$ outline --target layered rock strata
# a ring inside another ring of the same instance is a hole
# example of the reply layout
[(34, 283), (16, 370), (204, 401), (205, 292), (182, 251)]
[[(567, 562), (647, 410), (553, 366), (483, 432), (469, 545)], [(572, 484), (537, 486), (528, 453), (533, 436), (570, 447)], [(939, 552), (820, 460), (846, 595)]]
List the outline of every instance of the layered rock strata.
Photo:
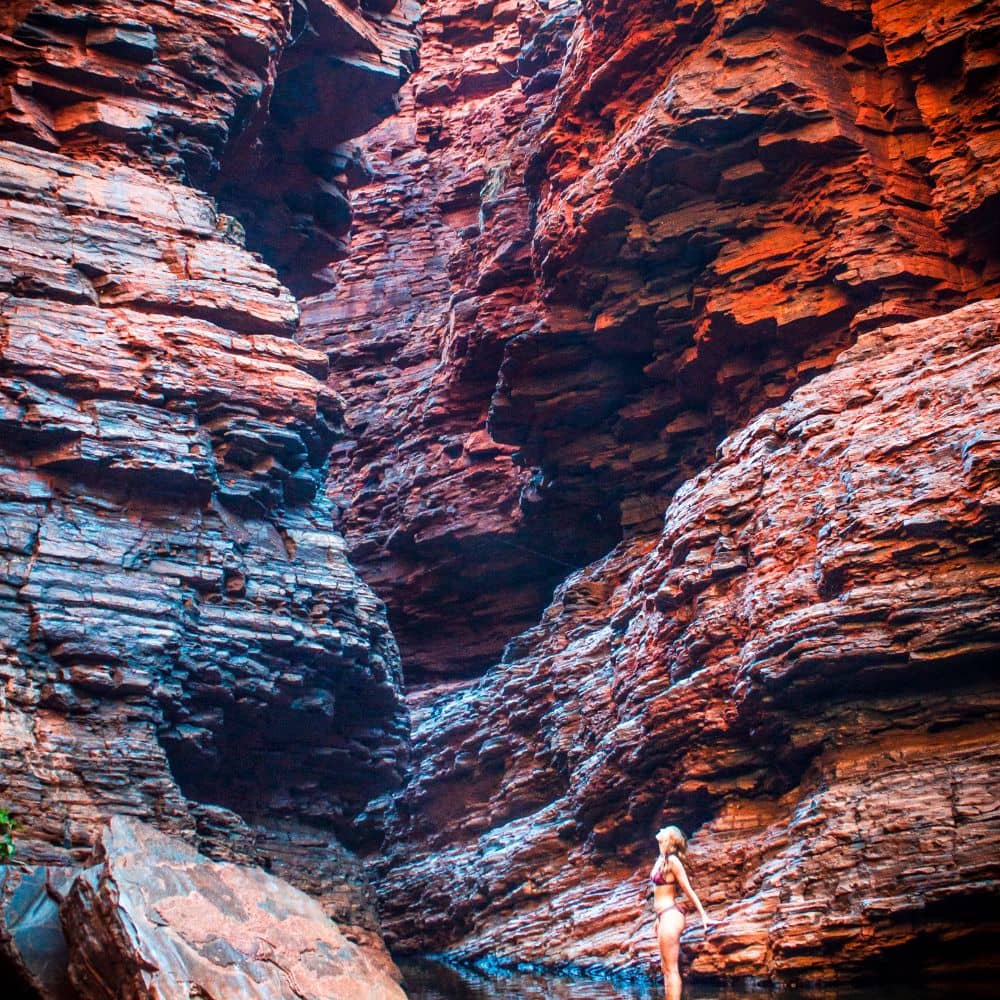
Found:
[(420, 70), (403, 91), (400, 111), (358, 142), (374, 178), (353, 192), (355, 215), (349, 259), (333, 269), (334, 290), (304, 303), (301, 342), (328, 354), (332, 381), (344, 392), (356, 438), (335, 448), (329, 494), (340, 509), (353, 560), (380, 595), (386, 598), (411, 681), (479, 670), (497, 657), (508, 638), (533, 622), (566, 571), (604, 551), (618, 539), (617, 517), (598, 502), (583, 501), (556, 516), (537, 511), (538, 477), (518, 465), (513, 448), (497, 445), (486, 430), (487, 412), (505, 342), (534, 325), (540, 310), (531, 262), (531, 201), (522, 182), (537, 130), (551, 106), (556, 72), (577, 9), (575, 4), (520, 2), (426, 4)]
[(196, 0), (181, 6), (162, 0), (135, 5), (111, 0), (17, 0), (0, 13), (0, 110), (3, 136), (42, 149), (101, 162), (113, 159), (213, 189), (249, 232), (251, 243), (299, 289), (323, 287), (310, 274), (342, 252), (351, 217), (347, 189), (357, 170), (349, 140), (392, 112), (395, 93), (416, 64), (416, 1), (280, 0), (218, 4)]
[(574, 30), (552, 117), (526, 178), (537, 204), (533, 252), (547, 309), (534, 330), (509, 342), (492, 408), (491, 426), (498, 440), (519, 444), (526, 462), (543, 467), (554, 490), (573, 496), (601, 491), (620, 504), (625, 528), (654, 526), (674, 488), (709, 461), (721, 436), (826, 367), (859, 333), (895, 320), (929, 316), (999, 291), (993, 222), (998, 208), (996, 99), (1000, 89), (1000, 15), (993, 5), (955, 3), (945, 13), (918, 2), (810, 3), (619, 3), (586, 0)]
[(344, 508), (344, 529), (362, 573), (387, 600), (411, 679), (481, 670), (541, 608), (553, 583), (628, 532), (653, 532), (674, 489), (710, 461), (721, 437), (831, 364), (859, 333), (895, 321), (932, 315), (1000, 291), (993, 225), (997, 204), (998, 15), (988, 4), (958, 3), (938, 15), (916, 2), (813, 3), (439, 3), (426, 3), (421, 67), (404, 90), (401, 112), (359, 143), (375, 179), (354, 193), (358, 207), (350, 259), (334, 269), (335, 291), (305, 303), (303, 342), (328, 354), (360, 440), (335, 452), (334, 501)]
[(1000, 577), (997, 572), (1000, 482), (1000, 302), (990, 301), (927, 320), (865, 333), (834, 367), (724, 441), (715, 462), (677, 491), (658, 539), (635, 538), (566, 580), (539, 625), (511, 643), (502, 661), (482, 678), (414, 704), (415, 748), (420, 770), (401, 797), (384, 879), (383, 916), (398, 947), (448, 950), (455, 956), (620, 969), (657, 966), (647, 891), (656, 828), (672, 821), (694, 832), (689, 868), (716, 926), (707, 941), (694, 919), (684, 939), (697, 973), (795, 980), (879, 973), (955, 973), (994, 954), (1000, 821), (994, 787), (999, 702), (992, 669), (1000, 644)]
[[(326, 385), (326, 357), (294, 343), (299, 306), (270, 266), (244, 247), (242, 226), (192, 185), (225, 184), (233, 203), (256, 195), (244, 158), (252, 151), (286, 162), (270, 225), (277, 225), (301, 179), (290, 163), (336, 154), (338, 141), (388, 108), (389, 78), (398, 86), (415, 43), (408, 6), (364, 12), (338, 2), (122, 5), (49, 1), (8, 5), (0, 16), (0, 422), (0, 743), (4, 755), (0, 801), (21, 820), (20, 853), (29, 863), (75, 864), (87, 856), (104, 821), (117, 814), (136, 815), (225, 859), (264, 864), (314, 892), (350, 933), (384, 953), (361, 867), (338, 842), (370, 838), (380, 822), (365, 804), (401, 783), (407, 755), (407, 713), (401, 701), (398, 653), (381, 604), (349, 564), (322, 490), (330, 449), (343, 435), (343, 400)], [(329, 47), (328, 60), (309, 60), (321, 98), (346, 74), (362, 95), (327, 135), (314, 127), (331, 109), (279, 97), (287, 53), (307, 41)], [(268, 106), (279, 102), (304, 120), (275, 132), (264, 125)], [(219, 168), (239, 138), (244, 188)], [(340, 191), (341, 174), (315, 181)]]

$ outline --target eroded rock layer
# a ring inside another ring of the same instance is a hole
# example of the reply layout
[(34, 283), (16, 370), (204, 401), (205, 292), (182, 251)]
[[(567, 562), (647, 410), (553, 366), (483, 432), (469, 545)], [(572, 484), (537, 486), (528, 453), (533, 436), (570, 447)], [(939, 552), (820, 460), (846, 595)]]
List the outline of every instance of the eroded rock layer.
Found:
[(481, 669), (540, 610), (553, 583), (627, 532), (654, 531), (674, 489), (710, 461), (721, 438), (822, 370), (864, 330), (937, 313), (1000, 291), (994, 219), (997, 209), (998, 18), (995, 6), (960, 2), (937, 14), (918, 2), (808, 3), (427, 2), (420, 68), (404, 89), (401, 112), (359, 142), (375, 178), (354, 193), (359, 205), (350, 259), (333, 271), (335, 291), (305, 304), (303, 341), (328, 354), (359, 440), (336, 451), (333, 491), (355, 559), (387, 602), (411, 678)]
[[(242, 227), (193, 185), (207, 185), (241, 136), (237, 161), (251, 150), (286, 160), (270, 223), (279, 227), (293, 189), (306, 196), (292, 163), (310, 161), (382, 112), (415, 43), (408, 7), (366, 12), (340, 3), (124, 4), (47, 1), (6, 5), (0, 19), (0, 568), (0, 802), (20, 819), (19, 851), (27, 861), (69, 865), (87, 856), (103, 823), (116, 813), (141, 817), (228, 860), (264, 864), (313, 892), (352, 935), (374, 945), (386, 962), (360, 865), (339, 843), (371, 837), (380, 820), (365, 804), (402, 782), (408, 745), (398, 654), (382, 605), (351, 568), (322, 490), (330, 448), (343, 436), (343, 400), (326, 385), (327, 358), (294, 342), (299, 306), (270, 265), (244, 247)], [(328, 49), (326, 60), (310, 59), (315, 103), (298, 106), (285, 94), (284, 147), (262, 118), (278, 99), (295, 32)], [(324, 104), (348, 67), (358, 98), (340, 121)], [(255, 197), (254, 174), (242, 165), (245, 187), (221, 174), (231, 201)], [(339, 174), (321, 182), (338, 192)]]
[(418, 774), (401, 797), (384, 879), (384, 919), (397, 944), (410, 949), (447, 948), (460, 957), (621, 968), (657, 964), (646, 896), (656, 828), (669, 821), (695, 832), (689, 869), (717, 926), (706, 943), (695, 920), (685, 935), (699, 973), (795, 980), (888, 971), (953, 972), (995, 954), (1000, 813), (994, 791), (1000, 702), (992, 669), (1000, 648), (1000, 505), (1000, 303), (992, 300), (932, 319), (870, 331), (834, 367), (724, 441), (715, 462), (677, 491), (657, 539), (636, 538), (565, 581), (539, 625), (510, 644), (502, 661), (478, 682), (462, 684), (413, 705)]
[(539, 478), (517, 464), (513, 448), (498, 445), (486, 430), (487, 410), (506, 341), (536, 324), (540, 310), (531, 262), (531, 201), (522, 181), (539, 127), (552, 104), (554, 79), (576, 11), (575, 4), (511, 2), (426, 4), (420, 70), (403, 91), (401, 110), (358, 143), (373, 179), (353, 192), (355, 218), (350, 257), (333, 270), (334, 290), (304, 303), (301, 342), (328, 354), (332, 381), (346, 394), (354, 439), (336, 447), (329, 493), (340, 508), (353, 559), (387, 603), (411, 681), (442, 673), (476, 671), (495, 660), (508, 638), (533, 622), (566, 571), (608, 549), (618, 538), (617, 516), (596, 497), (553, 513), (538, 510)]
[(622, 3), (593, 0), (582, 5), (562, 73), (554, 113), (526, 179), (538, 200), (533, 249), (549, 317), (508, 345), (490, 422), (498, 439), (519, 444), (528, 462), (542, 466), (554, 487), (571, 496), (600, 490), (620, 502), (625, 527), (655, 523), (675, 486), (705, 465), (722, 436), (832, 362), (857, 333), (896, 320), (931, 315), (999, 290), (995, 226), (1000, 139), (995, 112), (1000, 86), (1000, 16), (994, 4), (954, 3), (944, 12), (919, 2), (805, 3)]
[(131, 4), (115, 0), (12, 0), (0, 14), (0, 110), (3, 136), (39, 148), (103, 162), (112, 159), (212, 188), (249, 231), (251, 241), (297, 290), (324, 287), (311, 274), (342, 252), (351, 217), (347, 193), (352, 155), (345, 141), (371, 127), (394, 108), (395, 94), (416, 63), (416, 0), (376, 0), (360, 5), (354, 0), (240, 0), (222, 4), (193, 0), (180, 6), (167, 0)]

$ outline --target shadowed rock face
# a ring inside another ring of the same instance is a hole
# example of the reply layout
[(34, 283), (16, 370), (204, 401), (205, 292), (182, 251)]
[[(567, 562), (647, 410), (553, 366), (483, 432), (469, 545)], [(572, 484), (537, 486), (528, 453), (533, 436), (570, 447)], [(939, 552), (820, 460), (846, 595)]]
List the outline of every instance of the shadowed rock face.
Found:
[(355, 560), (389, 608), (410, 678), (478, 672), (541, 609), (554, 582), (629, 532), (654, 532), (675, 488), (710, 462), (720, 439), (824, 369), (864, 330), (947, 310), (1000, 291), (995, 240), (997, 19), (992, 7), (957, 3), (941, 21), (917, 3), (588, 3), (427, 3), (420, 68), (404, 89), (401, 112), (359, 142), (376, 178), (354, 193), (358, 207), (350, 259), (334, 269), (335, 291), (304, 303), (303, 343), (327, 353), (359, 439), (335, 451), (332, 489)]
[(999, 703), (991, 666), (1000, 648), (997, 560), (1000, 387), (1000, 304), (993, 300), (928, 320), (867, 333), (834, 366), (722, 443), (717, 460), (677, 492), (658, 539), (625, 541), (605, 558), (566, 579), (539, 625), (511, 643), (502, 661), (480, 680), (413, 701), (417, 775), (400, 798), (383, 883), (384, 926), (398, 945), (411, 949), (448, 949), (458, 956), (627, 968), (657, 962), (645, 899), (657, 827), (671, 821), (694, 832), (691, 876), (717, 926), (707, 943), (694, 921), (687, 933), (696, 972), (793, 980), (933, 967), (946, 972), (991, 955), (1000, 872), (995, 850), (1000, 818), (992, 789)]
[(618, 538), (618, 518), (599, 496), (581, 498), (570, 509), (540, 510), (540, 478), (520, 465), (512, 448), (495, 444), (486, 429), (487, 410), (506, 342), (536, 324), (540, 311), (531, 260), (532, 204), (522, 178), (553, 98), (552, 84), (577, 10), (574, 4), (539, 5), (532, 2), (426, 4), (420, 70), (402, 92), (401, 111), (358, 142), (374, 178), (353, 193), (355, 216), (349, 259), (333, 269), (334, 290), (303, 303), (302, 343), (327, 353), (332, 381), (346, 395), (354, 438), (335, 448), (328, 493), (341, 510), (353, 562), (387, 603), (410, 681), (480, 671), (498, 656), (506, 640), (534, 621), (567, 571), (608, 549)]
[[(397, 652), (381, 603), (352, 570), (322, 490), (330, 448), (343, 437), (343, 400), (326, 384), (327, 358), (292, 341), (299, 306), (270, 266), (244, 247), (242, 227), (201, 191), (241, 133), (242, 151), (270, 149), (278, 140), (260, 121), (275, 102), (293, 26), (291, 3), (117, 5), (52, 1), (6, 5), (0, 18), (0, 392), (0, 743), (4, 758), (0, 800), (21, 819), (20, 852), (28, 861), (67, 865), (85, 858), (109, 815), (141, 816), (225, 859), (264, 864), (310, 889), (353, 935), (384, 953), (360, 865), (338, 842), (377, 837), (380, 818), (366, 803), (401, 784), (406, 765), (408, 730)], [(333, 1), (308, 5), (311, 46), (337, 36), (329, 51), (354, 72), (399, 80), (401, 59), (414, 40), (395, 13), (364, 14)], [(304, 155), (303, 132), (325, 107), (297, 108), (286, 102), (287, 161)], [(337, 128), (363, 127), (387, 94), (372, 86)], [(341, 73), (340, 64), (312, 60), (317, 82)], [(228, 179), (230, 199), (257, 196)], [(280, 175), (293, 188), (299, 179), (288, 165)], [(276, 192), (275, 213), (289, 211)]]

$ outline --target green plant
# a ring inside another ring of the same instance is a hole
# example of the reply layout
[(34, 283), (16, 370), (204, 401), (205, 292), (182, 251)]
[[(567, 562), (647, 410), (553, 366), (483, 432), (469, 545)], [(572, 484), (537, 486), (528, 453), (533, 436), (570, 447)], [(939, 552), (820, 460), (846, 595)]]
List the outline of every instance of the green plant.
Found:
[(5, 864), (12, 860), (16, 853), (16, 846), (14, 842), (14, 832), (20, 825), (10, 814), (7, 809), (0, 809), (0, 864)]

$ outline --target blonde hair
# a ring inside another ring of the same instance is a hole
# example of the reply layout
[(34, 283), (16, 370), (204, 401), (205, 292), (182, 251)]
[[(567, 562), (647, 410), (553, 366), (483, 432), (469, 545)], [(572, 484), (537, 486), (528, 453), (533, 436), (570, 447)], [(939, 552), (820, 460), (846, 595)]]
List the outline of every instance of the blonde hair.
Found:
[(677, 826), (668, 826), (659, 830), (655, 836), (664, 857), (674, 853), (683, 858), (686, 854), (687, 848), (687, 839), (682, 831)]

